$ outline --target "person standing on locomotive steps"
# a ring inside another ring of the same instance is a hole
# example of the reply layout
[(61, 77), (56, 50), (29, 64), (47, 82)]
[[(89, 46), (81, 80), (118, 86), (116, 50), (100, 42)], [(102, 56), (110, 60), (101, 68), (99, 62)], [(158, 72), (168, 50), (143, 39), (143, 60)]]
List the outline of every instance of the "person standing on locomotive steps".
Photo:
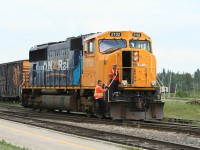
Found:
[(104, 99), (103, 98), (103, 93), (107, 91), (107, 88), (105, 89), (102, 88), (102, 81), (100, 80), (98, 80), (98, 84), (95, 88), (94, 97), (97, 101), (98, 103), (98, 107), (99, 115), (104, 115), (102, 114), (106, 113), (106, 104)]
[(119, 74), (117, 69), (117, 65), (115, 64), (113, 64), (113, 68), (110, 70), (109, 74), (110, 82), (110, 86), (111, 92), (113, 95), (116, 91), (117, 93), (119, 81)]

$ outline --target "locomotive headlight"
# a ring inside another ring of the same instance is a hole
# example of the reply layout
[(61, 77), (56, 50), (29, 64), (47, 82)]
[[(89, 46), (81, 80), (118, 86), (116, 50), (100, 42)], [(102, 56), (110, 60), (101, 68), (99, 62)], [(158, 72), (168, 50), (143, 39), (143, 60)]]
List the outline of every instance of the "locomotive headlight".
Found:
[(139, 58), (139, 52), (138, 51), (134, 51), (132, 55), (133, 59), (134, 62), (138, 62)]
[(138, 56), (134, 56), (133, 59), (133, 61), (137, 62), (138, 60)]
[(152, 81), (151, 84), (153, 86), (157, 85), (156, 84), (156, 81)]
[(136, 51), (132, 54), (134, 54), (134, 56), (138, 56), (138, 52)]
[(127, 86), (127, 80), (122, 80), (122, 84), (123, 86)]

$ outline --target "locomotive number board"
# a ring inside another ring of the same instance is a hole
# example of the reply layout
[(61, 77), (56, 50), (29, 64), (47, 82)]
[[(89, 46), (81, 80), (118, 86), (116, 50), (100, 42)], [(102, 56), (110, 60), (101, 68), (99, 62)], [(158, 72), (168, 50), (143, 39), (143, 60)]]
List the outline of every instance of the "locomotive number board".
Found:
[(135, 37), (141, 37), (141, 33), (133, 33), (132, 36)]
[(121, 36), (121, 32), (110, 32), (110, 36), (113, 37), (120, 37)]

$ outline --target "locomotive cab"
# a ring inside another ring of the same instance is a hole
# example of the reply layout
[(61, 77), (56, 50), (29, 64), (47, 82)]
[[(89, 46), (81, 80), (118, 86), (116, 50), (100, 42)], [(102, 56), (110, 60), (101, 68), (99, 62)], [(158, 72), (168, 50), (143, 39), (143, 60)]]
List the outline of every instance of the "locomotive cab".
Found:
[(151, 39), (143, 33), (139, 32), (130, 32), (123, 31), (121, 32), (113, 32), (99, 33), (93, 36), (94, 37), (89, 37), (84, 40), (84, 50), (85, 52), (83, 58), (84, 61), (82, 79), (82, 86), (95, 85), (99, 79), (103, 81), (107, 86), (110, 86), (110, 80), (108, 74), (111, 69), (113, 64), (117, 64), (117, 69), (119, 73), (119, 85), (118, 90), (115, 95), (110, 89), (105, 95), (104, 98), (106, 99), (110, 115), (114, 119), (150, 119), (154, 118), (161, 119), (163, 118), (163, 107), (164, 103), (160, 100), (158, 91), (157, 90), (158, 88), (156, 84), (156, 61), (155, 57), (152, 52), (151, 43)]

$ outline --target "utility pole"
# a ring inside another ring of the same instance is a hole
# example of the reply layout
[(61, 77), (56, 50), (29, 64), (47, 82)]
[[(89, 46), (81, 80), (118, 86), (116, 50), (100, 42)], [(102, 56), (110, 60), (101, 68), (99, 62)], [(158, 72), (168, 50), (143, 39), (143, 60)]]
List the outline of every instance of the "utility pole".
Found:
[(168, 88), (168, 98), (170, 98), (170, 93), (171, 81), (172, 72), (170, 71), (169, 83)]
[(175, 96), (176, 98), (176, 94), (177, 92), (176, 93), (177, 89), (177, 84), (176, 82), (175, 89)]

